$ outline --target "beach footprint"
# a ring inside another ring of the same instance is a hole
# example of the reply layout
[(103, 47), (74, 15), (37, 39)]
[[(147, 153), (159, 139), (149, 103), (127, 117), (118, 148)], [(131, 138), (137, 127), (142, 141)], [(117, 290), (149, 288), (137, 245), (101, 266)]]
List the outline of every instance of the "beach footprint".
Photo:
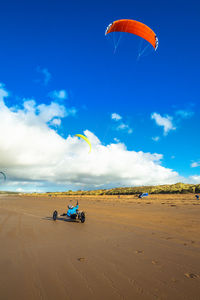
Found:
[(184, 273), (185, 277), (192, 279), (200, 278), (199, 277), (199, 275), (194, 273), (185, 273), (185, 275)]
[(179, 281), (175, 278), (173, 278), (170, 280), (174, 283), (177, 283)]
[(142, 250), (136, 250), (135, 253), (138, 254), (143, 254), (145, 252)]
[(86, 258), (82, 257), (81, 257), (77, 259), (79, 262), (85, 262), (86, 260)]

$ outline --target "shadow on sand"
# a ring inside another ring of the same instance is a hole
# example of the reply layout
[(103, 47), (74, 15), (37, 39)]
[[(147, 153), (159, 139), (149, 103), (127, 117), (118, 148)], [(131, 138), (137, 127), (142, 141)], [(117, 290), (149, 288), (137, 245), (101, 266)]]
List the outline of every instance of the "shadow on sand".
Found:
[(71, 222), (76, 223), (80, 223), (80, 221), (75, 219), (72, 219), (64, 217), (57, 217), (56, 221), (54, 221), (52, 217), (45, 217), (41, 219), (46, 220), (50, 220), (54, 222), (58, 221)]

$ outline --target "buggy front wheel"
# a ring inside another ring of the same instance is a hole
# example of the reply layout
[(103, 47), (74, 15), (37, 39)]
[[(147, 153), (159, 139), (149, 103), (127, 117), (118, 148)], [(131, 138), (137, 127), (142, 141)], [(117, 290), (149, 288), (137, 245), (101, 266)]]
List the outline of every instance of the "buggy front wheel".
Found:
[(57, 214), (58, 214), (56, 210), (55, 210), (53, 214), (53, 219), (55, 222), (57, 218)]
[(83, 212), (82, 211), (80, 217), (81, 223), (84, 223), (85, 221), (85, 213)]

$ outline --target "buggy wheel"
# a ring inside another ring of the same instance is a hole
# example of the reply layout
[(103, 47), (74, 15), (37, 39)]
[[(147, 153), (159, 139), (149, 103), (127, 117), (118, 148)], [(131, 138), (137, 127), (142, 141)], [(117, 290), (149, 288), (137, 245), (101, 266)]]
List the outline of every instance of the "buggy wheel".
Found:
[(83, 212), (82, 211), (80, 217), (81, 223), (84, 223), (85, 221), (85, 213)]
[(55, 210), (53, 214), (53, 219), (55, 222), (57, 218), (57, 214), (58, 214), (56, 210)]

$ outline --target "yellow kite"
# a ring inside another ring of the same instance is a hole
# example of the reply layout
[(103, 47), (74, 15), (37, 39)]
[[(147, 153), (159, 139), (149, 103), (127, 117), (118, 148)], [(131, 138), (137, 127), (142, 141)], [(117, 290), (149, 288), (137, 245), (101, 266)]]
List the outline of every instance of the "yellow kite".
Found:
[(92, 149), (91, 144), (88, 138), (85, 136), (81, 134), (76, 134), (75, 136), (79, 137), (85, 140), (88, 144), (90, 148), (89, 153), (91, 152), (91, 147)]

